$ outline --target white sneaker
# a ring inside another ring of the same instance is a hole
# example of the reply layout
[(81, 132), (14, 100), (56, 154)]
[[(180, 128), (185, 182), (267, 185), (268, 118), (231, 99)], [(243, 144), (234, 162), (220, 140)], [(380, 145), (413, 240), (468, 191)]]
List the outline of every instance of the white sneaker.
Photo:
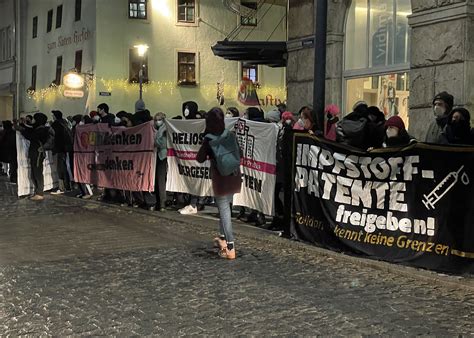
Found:
[(55, 190), (57, 191), (52, 191), (51, 194), (54, 195), (64, 194), (64, 192), (59, 189)]
[(180, 214), (185, 215), (197, 214), (197, 207), (194, 207), (190, 205), (188, 205), (180, 211)]

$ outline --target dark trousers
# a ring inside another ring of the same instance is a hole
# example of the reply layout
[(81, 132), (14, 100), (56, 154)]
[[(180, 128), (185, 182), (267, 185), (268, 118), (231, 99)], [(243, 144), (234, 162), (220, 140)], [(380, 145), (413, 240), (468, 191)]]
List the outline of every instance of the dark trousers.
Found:
[(17, 164), (17, 160), (15, 159), (9, 163), (9, 178), (11, 183), (17, 183), (17, 170), (18, 166)]
[(62, 181), (63, 185), (63, 187), (60, 186), (60, 189), (69, 190), (71, 189), (71, 186), (69, 174), (67, 170), (67, 153), (57, 153), (57, 168), (58, 178)]
[(161, 160), (157, 158), (156, 164), (155, 179), (155, 192), (157, 203), (157, 207), (161, 209), (165, 208), (166, 198), (167, 200), (166, 193), (166, 186), (167, 164), (167, 158)]
[(30, 157), (31, 173), (31, 174), (35, 189), (35, 194), (38, 195), (43, 196), (44, 187), (43, 168), (43, 163), (45, 158), (44, 153), (36, 153)]

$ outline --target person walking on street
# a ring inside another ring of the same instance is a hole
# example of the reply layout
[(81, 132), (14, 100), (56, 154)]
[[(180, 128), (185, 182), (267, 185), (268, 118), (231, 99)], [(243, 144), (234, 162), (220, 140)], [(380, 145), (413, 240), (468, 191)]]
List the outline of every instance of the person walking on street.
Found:
[(215, 241), (219, 247), (219, 257), (227, 259), (236, 259), (236, 254), (231, 217), (231, 204), (233, 200), (233, 195), (240, 192), (241, 186), (240, 159), (241, 158), (240, 151), (236, 135), (225, 129), (224, 116), (224, 112), (217, 107), (212, 109), (207, 113), (206, 122), (205, 138), (198, 152), (196, 160), (201, 164), (209, 158), (211, 161), (211, 177), (213, 190), (220, 217), (219, 225), (220, 235)]

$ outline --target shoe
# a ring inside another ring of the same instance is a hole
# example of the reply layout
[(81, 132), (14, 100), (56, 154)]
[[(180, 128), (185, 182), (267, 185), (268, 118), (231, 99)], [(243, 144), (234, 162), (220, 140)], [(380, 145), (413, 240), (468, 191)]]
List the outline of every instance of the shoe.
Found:
[(139, 206), (139, 204), (137, 203), (133, 203), (132, 206), (134, 208), (138, 208)]
[(255, 221), (255, 225), (258, 226), (262, 226), (266, 224), (266, 222), (265, 215), (262, 213), (258, 213), (258, 214)]
[(55, 190), (57, 191), (52, 191), (51, 194), (53, 195), (57, 195), (64, 194), (64, 191), (62, 191), (59, 189)]
[(179, 211), (180, 214), (185, 215), (197, 214), (198, 211), (197, 208), (190, 205), (187, 206)]
[(155, 207), (153, 206), (152, 206), (147, 209), (150, 211), (155, 211)]
[(87, 199), (85, 200), (91, 199), (93, 195), (84, 195), (83, 194), (82, 199)]
[(214, 246), (215, 248), (219, 248), (221, 250), (227, 247), (227, 244), (225, 240), (220, 238), (221, 237), (215, 237), (214, 240)]
[(79, 198), (83, 198), (84, 195), (80, 194), (78, 194), (74, 197)]
[(251, 212), (247, 217), (245, 221), (246, 223), (250, 223), (257, 222), (258, 216), (257, 217), (257, 212)]
[(197, 207), (197, 211), (201, 211), (205, 209), (205, 205), (201, 204), (198, 204)]
[(35, 201), (40, 201), (44, 200), (44, 197), (40, 195), (35, 195), (31, 197), (30, 196), (30, 200)]
[(235, 246), (232, 250), (228, 250), (227, 245), (226, 247), (220, 250), (219, 253), (219, 257), (226, 259), (232, 260), (236, 258), (236, 253)]
[(242, 207), (239, 211), (238, 215), (237, 215), (236, 219), (241, 220), (245, 217), (245, 209), (243, 208)]

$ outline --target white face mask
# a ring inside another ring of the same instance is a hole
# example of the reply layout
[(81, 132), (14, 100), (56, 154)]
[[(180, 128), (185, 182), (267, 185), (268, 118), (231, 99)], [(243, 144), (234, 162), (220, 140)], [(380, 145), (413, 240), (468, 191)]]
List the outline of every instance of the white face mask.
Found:
[(162, 126), (164, 122), (163, 120), (157, 120), (156, 122), (155, 120), (155, 125), (158, 127)]
[(446, 110), (444, 107), (440, 106), (434, 106), (433, 109), (434, 115), (437, 117), (441, 117), (445, 114)]
[(96, 114), (93, 118), (93, 121), (99, 121), (100, 119), (101, 118), (97, 115)]
[(226, 113), (225, 118), (231, 118), (234, 116), (232, 114), (228, 113)]
[(80, 121), (79, 124), (80, 125), (84, 125), (85, 124), (84, 121)]
[(187, 117), (189, 116), (189, 112), (190, 113), (188, 108), (187, 107), (184, 111), (184, 116)]
[(292, 121), (289, 119), (287, 120), (285, 120), (285, 122), (287, 125), (291, 125)]
[(388, 128), (386, 131), (386, 134), (388, 138), (396, 137), (398, 136), (398, 132), (397, 130), (392, 128)]

